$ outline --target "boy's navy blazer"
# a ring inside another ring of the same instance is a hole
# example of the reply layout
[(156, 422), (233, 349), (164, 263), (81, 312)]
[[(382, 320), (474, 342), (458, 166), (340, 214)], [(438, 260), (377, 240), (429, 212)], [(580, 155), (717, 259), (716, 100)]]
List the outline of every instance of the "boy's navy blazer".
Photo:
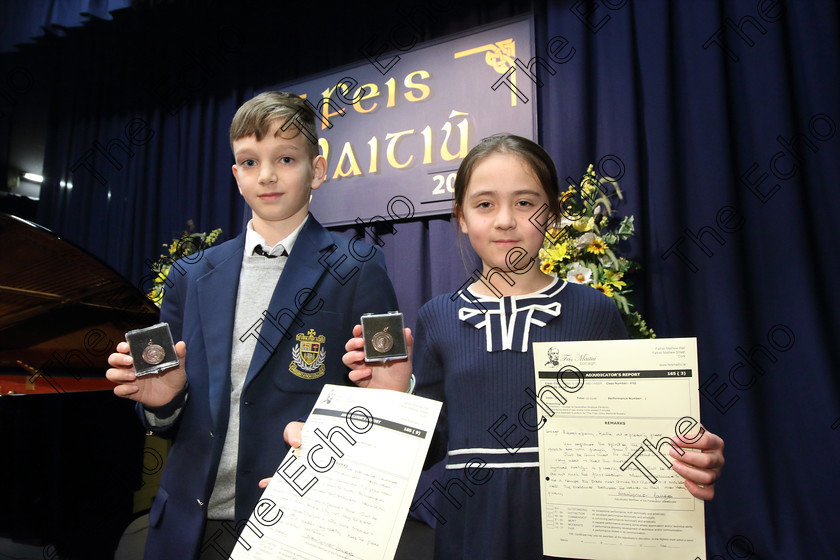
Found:
[[(201, 549), (212, 546), (212, 535), (202, 536), (206, 509), (214, 484), (229, 419), (231, 353), (233, 336), (256, 336), (258, 326), (260, 334), (242, 393), (240, 407), (240, 436), (236, 483), (236, 519), (244, 524), (262, 494), (257, 481), (272, 476), (288, 449), (282, 437), (286, 423), (307, 417), (324, 383), (349, 384), (347, 369), (341, 361), (345, 345), (362, 314), (399, 309), (380, 249), (326, 230), (310, 215), (295, 243), (266, 312), (253, 320), (255, 328), (245, 333), (233, 333), (237, 294), (246, 234), (175, 263), (168, 274), (174, 284), (166, 290), (160, 319), (169, 323), (174, 339), (186, 341), (187, 399), (175, 424), (166, 430), (146, 427), (174, 440), (149, 517), (150, 528), (145, 553), (147, 560), (182, 560), (196, 557)], [(295, 364), (292, 351), (299, 342), (296, 336), (325, 336), (321, 349), (326, 353), (324, 375), (306, 380), (289, 369)], [(258, 538), (248, 530), (243, 537)]]

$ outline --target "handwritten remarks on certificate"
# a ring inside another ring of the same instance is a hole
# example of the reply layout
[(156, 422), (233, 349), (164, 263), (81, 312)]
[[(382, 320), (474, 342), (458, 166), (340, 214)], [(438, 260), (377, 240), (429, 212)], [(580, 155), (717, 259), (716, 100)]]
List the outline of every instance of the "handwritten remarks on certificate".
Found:
[(658, 339), (636, 340), (534, 343), (537, 418), (546, 418), (538, 433), (543, 534), (543, 550), (546, 555), (599, 560), (658, 560), (705, 557), (704, 502), (693, 497), (683, 485), (683, 479), (670, 468), (670, 446), (673, 441), (697, 441), (700, 431), (696, 338)]
[(291, 450), (279, 467), (244, 528), (231, 557), (235, 560), (289, 559), (302, 560), (360, 559), (367, 560), (393, 560), (404, 524), (441, 408), (440, 402), (393, 391), (326, 385), (304, 426), (300, 450)]

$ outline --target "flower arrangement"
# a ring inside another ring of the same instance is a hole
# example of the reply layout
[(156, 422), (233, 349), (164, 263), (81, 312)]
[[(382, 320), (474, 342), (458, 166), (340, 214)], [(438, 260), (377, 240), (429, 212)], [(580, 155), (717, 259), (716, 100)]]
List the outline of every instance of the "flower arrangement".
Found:
[(625, 276), (639, 267), (636, 262), (616, 255), (618, 242), (634, 236), (634, 216), (629, 216), (619, 219), (615, 216), (610, 199), (614, 196), (624, 200), (617, 182), (609, 178), (597, 178), (594, 166), (589, 164), (579, 186), (571, 185), (560, 197), (561, 218), (559, 223), (547, 231), (539, 255), (542, 271), (547, 274), (560, 277), (570, 282), (588, 285), (610, 297), (618, 307), (631, 338), (655, 338), (655, 334), (638, 312), (632, 310), (633, 304), (629, 298), (632, 292), (631, 283)]
[(165, 254), (160, 255), (159, 259), (152, 264), (151, 269), (154, 278), (152, 290), (146, 295), (157, 307), (161, 306), (165, 290), (165, 283), (173, 262), (185, 257), (196, 254), (213, 245), (222, 231), (219, 227), (208, 233), (202, 232), (194, 233), (195, 226), (192, 220), (187, 221), (187, 230), (183, 231), (180, 237), (174, 238), (170, 244), (165, 243), (161, 245), (166, 249)]

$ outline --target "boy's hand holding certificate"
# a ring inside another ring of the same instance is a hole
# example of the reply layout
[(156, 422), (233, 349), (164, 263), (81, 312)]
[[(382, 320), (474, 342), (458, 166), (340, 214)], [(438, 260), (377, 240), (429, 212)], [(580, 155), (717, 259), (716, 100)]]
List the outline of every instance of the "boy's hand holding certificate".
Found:
[(301, 447), (290, 451), (275, 473), (273, 478), (243, 530), (231, 557), (235, 560), (260, 559), (393, 559), (441, 407), (439, 402), (394, 391), (325, 385), (303, 429)]
[(699, 415), (696, 339), (632, 340), (534, 343), (538, 418), (546, 418), (539, 432), (539, 442), (543, 548), (545, 555), (604, 560), (650, 560), (705, 557), (704, 504), (686, 489), (683, 478), (671, 469), (670, 449), (691, 453), (673, 442), (695, 443), (702, 436)]

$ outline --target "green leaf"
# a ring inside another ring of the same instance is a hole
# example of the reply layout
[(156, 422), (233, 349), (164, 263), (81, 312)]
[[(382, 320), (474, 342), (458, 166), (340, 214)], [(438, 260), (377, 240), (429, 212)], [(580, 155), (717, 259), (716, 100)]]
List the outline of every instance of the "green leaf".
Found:
[(634, 216), (628, 216), (623, 218), (619, 225), (618, 234), (627, 237), (634, 235)]

